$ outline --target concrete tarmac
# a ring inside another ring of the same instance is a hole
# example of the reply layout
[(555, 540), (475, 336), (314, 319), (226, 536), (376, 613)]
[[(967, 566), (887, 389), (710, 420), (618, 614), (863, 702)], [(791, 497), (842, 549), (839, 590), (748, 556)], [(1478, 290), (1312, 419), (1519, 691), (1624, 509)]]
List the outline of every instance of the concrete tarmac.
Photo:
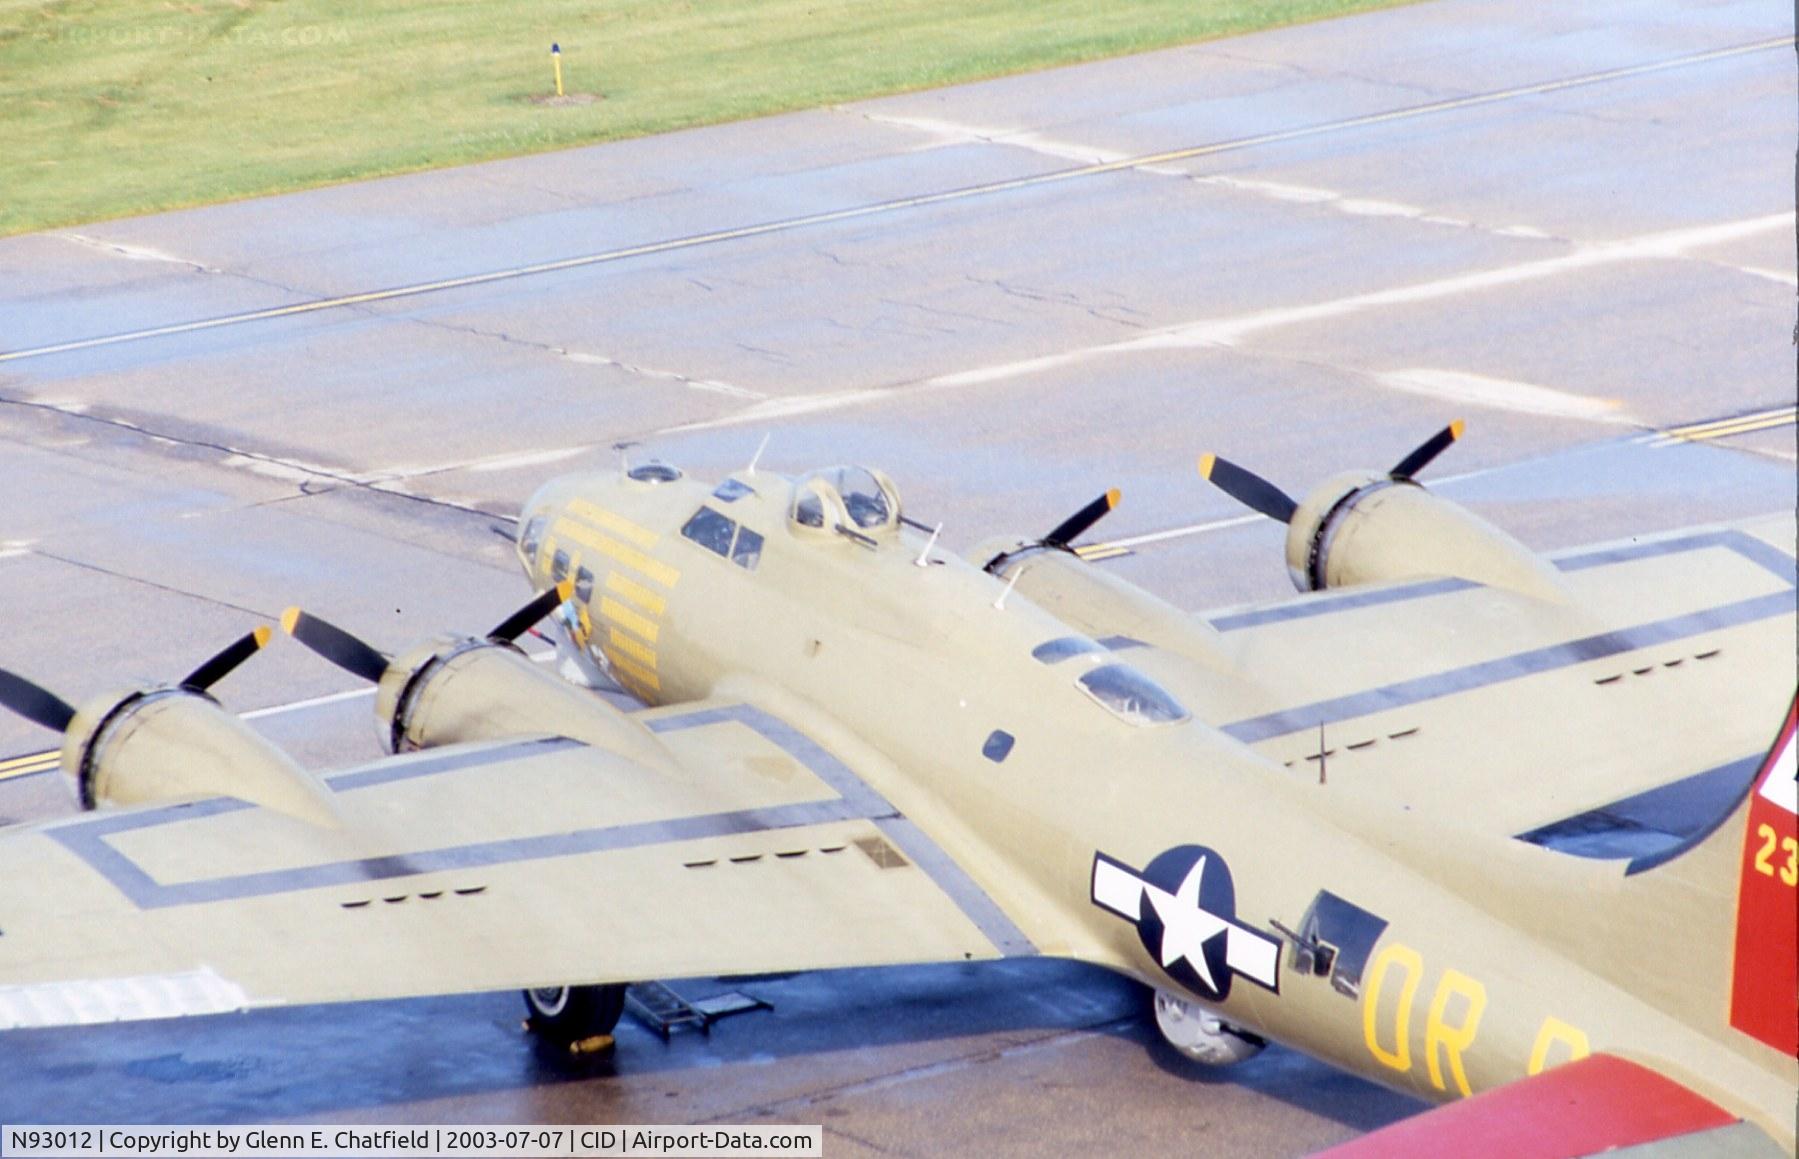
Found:
[[(550, 474), (655, 454), (705, 476), (740, 466), (770, 434), (764, 465), (789, 472), (840, 460), (880, 465), (952, 548), (1001, 532), (1042, 530), (1111, 485), (1126, 495), (1101, 537), (1183, 533), (1107, 566), (1191, 608), (1286, 595), (1278, 526), (1251, 518), (1194, 474), (1196, 455), (1215, 449), (1296, 491), (1346, 466), (1385, 467), (1453, 417), (1470, 427), (1426, 479), (1541, 549), (1794, 507), (1794, 84), (1791, 14), (1767, 4), (1623, 2), (1567, 6), (1441, 1), (1083, 66), (654, 138), (0, 240), (0, 663), (71, 697), (184, 672), (217, 646), (296, 601), (392, 649), (444, 628), (486, 628), (529, 594), (496, 527)], [(479, 996), (0, 1036), (0, 1120), (822, 1121), (829, 1154), (979, 1152), (1300, 1154), (1417, 1110), (1419, 1105), (1277, 1048), (1230, 1075), (1192, 1075), (1150, 1040), (1134, 988), (1089, 969), (1048, 961), (676, 983), (685, 994), (739, 988), (775, 1005), (667, 1043), (627, 1023), (616, 1059), (587, 1072), (551, 1065), (517, 1032), (517, 995)], [(277, 646), (218, 690), (313, 768), (374, 756), (367, 697), (349, 679), (298, 648)], [(70, 808), (52, 776), (0, 780), (0, 818), (31, 820)], [(0, 754), (42, 749), (48, 734), (4, 717)], [(1653, 432), (1735, 414), (1767, 417), (1679, 440)]]

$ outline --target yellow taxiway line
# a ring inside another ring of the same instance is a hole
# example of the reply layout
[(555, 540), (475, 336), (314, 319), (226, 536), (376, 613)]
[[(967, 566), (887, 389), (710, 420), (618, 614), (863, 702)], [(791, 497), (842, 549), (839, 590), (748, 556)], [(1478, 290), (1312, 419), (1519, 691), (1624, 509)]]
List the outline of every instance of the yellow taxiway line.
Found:
[(59, 766), (60, 751), (52, 750), (43, 752), (21, 755), (0, 762), (0, 781), (51, 771)]
[(382, 302), (757, 237), (1083, 178), (1179, 161), (1544, 94), (1794, 45), (1799, 37), (1785, 36), (1640, 64), (1213, 143), (789, 218), (770, 222), (691, 235), (558, 260), (333, 297), (314, 299), (275, 307), (0, 353), (0, 363), (348, 307)]

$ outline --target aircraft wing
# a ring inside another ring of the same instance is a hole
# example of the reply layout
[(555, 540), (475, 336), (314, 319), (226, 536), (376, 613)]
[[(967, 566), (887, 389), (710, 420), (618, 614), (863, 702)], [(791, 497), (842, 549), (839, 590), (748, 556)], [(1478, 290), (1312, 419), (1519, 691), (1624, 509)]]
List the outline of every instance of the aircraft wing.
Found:
[(1321, 1153), (1329, 1159), (1396, 1159), (1453, 1154), (1470, 1159), (1569, 1159), (1602, 1153), (1648, 1159), (1707, 1156), (1770, 1157), (1785, 1154), (1766, 1134), (1672, 1079), (1642, 1065), (1612, 1055), (1597, 1054), (1406, 1119)]
[(1290, 769), (1369, 796), (1507, 836), (1607, 840), (1605, 826), (1646, 830), (1656, 841), (1667, 816), (1717, 817), (1741, 796), (1767, 743), (1767, 722), (1778, 718), (1792, 692), (1796, 595), (1793, 517), (1782, 516), (1575, 549), (1550, 560), (1570, 598), (1558, 603), (1457, 579), (1424, 579), (1313, 593), (1283, 602), (1214, 612), (1206, 618), (1228, 663), (1214, 670), (1187, 663), (1153, 635), (1126, 657), (1174, 688), (1196, 714)]
[(231, 799), (93, 813), (0, 831), (0, 1029), (195, 1014), (259, 1006), (675, 977), (997, 957), (1032, 950), (1024, 936), (932, 839), (816, 742), (768, 712), (740, 704), (695, 704), (643, 714), (675, 759), (661, 771), (564, 738), (536, 737), (431, 749), (323, 777), (345, 825), (331, 830)]

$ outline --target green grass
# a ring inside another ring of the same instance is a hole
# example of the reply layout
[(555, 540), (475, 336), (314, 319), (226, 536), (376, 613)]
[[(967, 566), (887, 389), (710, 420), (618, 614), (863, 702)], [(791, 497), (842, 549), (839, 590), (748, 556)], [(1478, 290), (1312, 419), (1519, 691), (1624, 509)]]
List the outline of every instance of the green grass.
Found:
[[(55, 3), (0, 3), (0, 235), (645, 134), (1069, 63), (1388, 5), (1399, 0), (448, 0), (442, 2), (326, 0), (65, 0)], [(604, 95), (592, 104), (552, 107), (532, 101), (551, 91), (550, 42), (560, 41), (568, 91)]]

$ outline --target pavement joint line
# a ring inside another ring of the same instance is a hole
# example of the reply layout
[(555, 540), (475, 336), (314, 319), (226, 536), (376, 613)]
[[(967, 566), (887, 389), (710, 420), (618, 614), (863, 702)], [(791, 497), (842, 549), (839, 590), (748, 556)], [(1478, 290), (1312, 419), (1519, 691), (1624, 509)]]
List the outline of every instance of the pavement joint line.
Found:
[[(221, 465), (244, 466), (255, 472), (258, 465), (268, 468), (258, 473), (292, 481), (291, 475), (307, 476), (364, 491), (389, 495), (419, 503), (489, 519), (511, 517), (450, 499), (418, 494), (403, 489), (404, 478), (383, 474), (360, 475), (215, 442), (165, 434), (123, 419), (92, 414), (86, 405), (65, 405), (40, 400), (0, 396), (0, 405), (11, 405), (52, 413), (128, 431), (168, 444), (213, 450), (224, 456)], [(307, 494), (301, 481), (302, 497)]]
[(623, 247), (612, 250), (390, 288), (308, 300), (239, 313), (57, 343), (0, 353), (2, 363), (265, 320), (413, 297), (808, 228), (1006, 192), (1035, 188), (1070, 180), (1149, 167), (1533, 96), (1537, 96), (1799, 44), (1799, 37), (1783, 36), (1638, 64), (1228, 140), (1002, 180)]
[(1297, 305), (1270, 307), (1247, 314), (1193, 320), (1162, 326), (1133, 337), (1041, 354), (1006, 362), (871, 387), (776, 397), (731, 413), (657, 429), (647, 437), (671, 435), (802, 416), (906, 398), (925, 392), (983, 386), (1062, 369), (1100, 357), (1204, 348), (1222, 348), (1275, 357), (1279, 354), (1243, 345), (1243, 338), (1289, 327), (1317, 324), (1370, 311), (1410, 306), (1633, 261), (1686, 259), (1690, 249), (1759, 234), (1777, 226), (1792, 226), (1795, 211), (1705, 225), (1659, 231), (1582, 246), (1564, 254), (1365, 291)]

